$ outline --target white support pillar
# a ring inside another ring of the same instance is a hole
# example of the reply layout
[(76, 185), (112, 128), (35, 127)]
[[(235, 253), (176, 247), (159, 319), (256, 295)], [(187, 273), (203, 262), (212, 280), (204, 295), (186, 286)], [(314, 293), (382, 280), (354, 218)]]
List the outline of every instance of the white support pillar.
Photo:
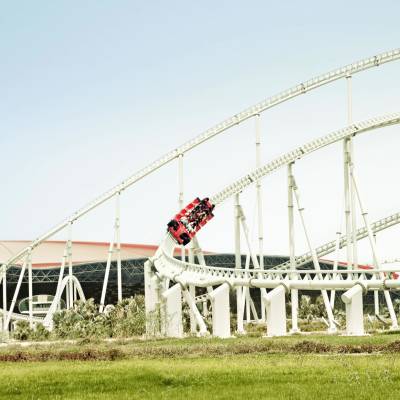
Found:
[(230, 324), (230, 306), (229, 297), (230, 287), (228, 283), (224, 283), (210, 293), (209, 294), (212, 304), (212, 318), (213, 336), (221, 338), (227, 338), (231, 337)]
[(202, 250), (199, 244), (199, 242), (197, 236), (194, 236), (191, 242), (193, 246), (192, 249), (194, 256), (196, 256), (199, 264), (205, 266), (206, 264), (203, 251)]
[[(240, 238), (240, 205), (239, 194), (235, 194), (234, 199), (234, 225), (235, 263), (235, 269), (242, 269), (241, 261)], [(242, 307), (244, 301), (243, 290), (240, 286), (236, 288), (236, 301), (237, 323), (237, 334), (243, 334), (246, 332), (244, 331), (243, 314), (244, 306)]]
[(116, 249), (117, 271), (117, 290), (118, 294), (117, 295), (118, 301), (119, 303), (122, 299), (122, 283), (121, 260), (121, 250), (120, 227), (120, 192), (118, 192), (116, 196), (116, 215), (115, 220), (116, 242)]
[[(64, 249), (61, 265), (59, 273), (59, 275), (56, 292), (55, 297), (59, 296), (60, 300), (61, 298), (61, 294), (63, 293), (58, 293), (63, 290), (62, 287), (62, 283), (64, 276), (65, 267), (68, 255), (68, 242), (67, 242)], [(68, 289), (67, 288), (66, 293), (68, 293)]]
[(266, 294), (264, 294), (262, 298), (266, 306), (267, 326), (267, 337), (280, 336), (284, 336), (287, 334), (286, 319), (285, 297), (286, 289), (285, 285), (280, 285), (275, 288)]
[[(304, 216), (304, 209), (305, 208), (301, 207), (300, 198), (297, 185), (294, 177), (292, 173), (293, 191), (294, 195), (297, 205), (298, 211), (303, 229), (307, 244), (310, 252), (312, 256), (313, 264), (315, 270), (320, 271), (320, 267), (317, 255), (315, 249), (312, 245), (307, 229)], [(337, 332), (337, 328), (335, 324), (334, 318), (328, 295), (326, 290), (321, 290), (321, 292), (327, 314), (329, 323), (328, 333), (333, 333)], [(321, 275), (319, 275), (319, 279), (323, 279)]]
[(361, 336), (365, 334), (364, 328), (363, 309), (363, 293), (364, 287), (360, 284), (356, 283), (353, 287), (345, 292), (341, 297), (346, 306), (346, 334), (353, 336)]
[(6, 329), (7, 307), (7, 285), (6, 272), (7, 274), (6, 266), (7, 265), (3, 264), (2, 269), (2, 292), (3, 312), (3, 330), (5, 333)]
[(344, 188), (345, 210), (345, 218), (346, 240), (346, 251), (347, 265), (348, 269), (353, 269), (352, 250), (351, 220), (351, 212), (350, 189), (350, 180), (349, 176), (350, 166), (349, 168), (350, 162), (349, 143), (350, 139), (346, 138), (343, 143), (344, 163)]
[(107, 260), (106, 265), (105, 273), (101, 295), (99, 311), (103, 313), (105, 302), (105, 297), (107, 289), (108, 283), (109, 274), (110, 270), (112, 257), (114, 248), (115, 234), (115, 230), (114, 233), (114, 237), (112, 241), (110, 242), (109, 247)]
[[(376, 269), (381, 269), (381, 265), (379, 259), (375, 241), (373, 235), (373, 234), (368, 218), (368, 213), (364, 210), (357, 184), (356, 182), (354, 169), (351, 174), (352, 183), (355, 191), (355, 194), (357, 198), (366, 229), (367, 229), (368, 237), (374, 261), (374, 265)], [(388, 290), (384, 290), (384, 295), (390, 316), (392, 323), (391, 329), (395, 330), (399, 328), (391, 297)], [(380, 273), (380, 278), (385, 279), (384, 273)]]
[[(379, 290), (374, 290), (374, 314), (375, 316), (379, 316), (380, 314), (379, 297)], [(373, 234), (373, 235), (373, 239), (376, 247), (377, 241), (376, 233)], [(377, 277), (379, 278), (379, 274)], [(374, 262), (373, 263), (374, 265)]]
[(379, 290), (374, 290), (374, 315), (376, 316), (380, 315), (379, 298)]
[(162, 296), (165, 303), (164, 306), (165, 306), (164, 321), (165, 326), (164, 330), (167, 337), (174, 337), (179, 338), (183, 337), (182, 312), (182, 296), (180, 283), (175, 285), (163, 292)]
[(28, 271), (28, 295), (29, 315), (29, 322), (31, 329), (33, 326), (33, 303), (32, 305), (33, 299), (33, 292), (32, 271), (32, 251), (30, 247), (27, 255)]
[[(184, 206), (184, 188), (183, 167), (183, 154), (179, 154), (178, 159), (178, 183), (179, 189), (178, 202), (179, 210), (182, 210)], [(185, 262), (185, 248), (182, 244), (181, 249), (181, 260)]]
[[(352, 258), (353, 268), (357, 270), (358, 264), (357, 237), (356, 198), (354, 189), (351, 179), (349, 183), (350, 191), (351, 228), (352, 248)], [(346, 78), (347, 86), (348, 120), (348, 125), (351, 125), (353, 122), (352, 85), (352, 76), (348, 75)], [(349, 166), (349, 171), (351, 175), (354, 167), (354, 150), (353, 141), (351, 138), (348, 142)]]
[[(257, 180), (256, 184), (257, 206), (258, 233), (258, 247), (259, 265), (261, 270), (264, 270), (264, 253), (263, 242), (264, 238), (263, 219), (262, 187), (261, 180)], [(260, 114), (255, 115), (255, 124), (256, 138), (255, 142), (256, 146), (256, 168), (261, 168), (261, 135), (260, 118)], [(265, 308), (263, 303), (261, 300), (261, 320), (265, 322)], [(262, 290), (259, 296), (262, 296)]]
[(10, 321), (11, 320), (11, 316), (13, 312), (19, 292), (23, 279), (26, 270), (27, 262), (27, 257), (26, 257), (23, 263), (16, 287), (8, 313), (5, 325), (5, 330), (8, 330)]
[(72, 275), (73, 275), (72, 266), (72, 221), (70, 221), (68, 227), (68, 242), (67, 246), (68, 250), (68, 271), (69, 279), (67, 287), (68, 294), (67, 297), (67, 309), (69, 309), (73, 307), (73, 282)]
[(189, 306), (195, 317), (197, 323), (199, 327), (199, 334), (200, 336), (204, 336), (208, 334), (207, 328), (203, 319), (197, 307), (194, 299), (191, 295), (189, 291), (185, 288), (182, 292), (185, 299), (185, 300)]
[[(263, 277), (260, 269), (260, 265), (257, 257), (252, 248), (250, 239), (249, 230), (247, 224), (245, 215), (243, 209), (239, 204), (240, 220), (241, 226), (245, 237), (248, 250), (251, 259), (253, 263), (254, 269), (258, 270), (260, 271), (259, 276), (261, 278)], [(251, 306), (252, 300), (250, 294), (250, 290), (251, 289), (247, 288), (246, 299), (247, 306)], [(253, 314), (256, 320), (259, 320), (256, 310), (252, 307)], [(266, 294), (266, 289), (261, 287), (261, 297)], [(248, 268), (246, 265), (246, 269)]]
[[(337, 271), (338, 269), (339, 255), (340, 248), (340, 244), (341, 232), (337, 231), (336, 235), (335, 252), (335, 256), (333, 268), (333, 271)], [(332, 310), (334, 309), (336, 292), (333, 288), (333, 290), (331, 290), (330, 303)], [(333, 275), (332, 279), (336, 279), (336, 274), (333, 274)]]
[(158, 288), (159, 284), (157, 276), (152, 272), (152, 264), (149, 260), (144, 263), (144, 278), (145, 300), (146, 327), (146, 334), (152, 336), (160, 333), (159, 318), (160, 320), (159, 309), (159, 303)]
[[(196, 321), (194, 315), (191, 310), (189, 310), (190, 324), (190, 331), (193, 335), (197, 332)], [(188, 254), (189, 258), (189, 263), (194, 264), (195, 262), (195, 253), (194, 249), (195, 245), (193, 241), (193, 239), (190, 243), (189, 252)], [(192, 297), (196, 298), (196, 293), (195, 286), (191, 285), (189, 285), (189, 291)], [(207, 312), (207, 302), (204, 302), (203, 305), (203, 315), (205, 315), (204, 313)]]
[[(287, 168), (288, 194), (288, 212), (289, 234), (289, 245), (290, 267), (293, 271), (297, 268), (295, 256), (295, 245), (294, 222), (294, 217), (293, 192), (293, 180), (292, 169), (293, 163), (290, 163)], [(291, 295), (291, 318), (292, 324), (291, 333), (297, 333), (300, 331), (298, 325), (298, 306), (299, 302), (298, 289), (291, 289), (290, 293)], [(294, 280), (298, 276), (293, 276)]]

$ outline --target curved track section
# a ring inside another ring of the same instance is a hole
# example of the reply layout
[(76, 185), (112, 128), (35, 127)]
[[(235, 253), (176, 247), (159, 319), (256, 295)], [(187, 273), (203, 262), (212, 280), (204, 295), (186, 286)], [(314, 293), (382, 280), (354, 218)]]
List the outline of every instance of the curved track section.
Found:
[[(359, 61), (318, 76), (306, 81), (268, 98), (240, 112), (216, 125), (158, 159), (129, 177), (116, 186), (70, 216), (66, 220), (50, 230), (35, 240), (27, 247), (10, 258), (2, 268), (6, 268), (20, 259), (40, 244), (65, 228), (70, 224), (77, 220), (114, 196), (173, 160), (216, 136), (241, 123), (271, 108), (296, 97), (335, 81), (384, 64), (395, 61), (400, 59), (400, 48), (385, 52)], [(221, 202), (225, 195), (221, 194), (219, 198), (217, 195), (217, 202)]]
[[(178, 260), (172, 257), (176, 242), (168, 233), (151, 261), (154, 265), (160, 277), (170, 279), (185, 286), (189, 284), (201, 287), (217, 285), (227, 283), (231, 285), (257, 286), (269, 288), (277, 286), (276, 276), (289, 276), (287, 270), (289, 263), (278, 267), (287, 269), (268, 271), (222, 268), (193, 264)], [(281, 156), (241, 178), (211, 198), (213, 204), (219, 204), (255, 183), (260, 179), (280, 168), (306, 156), (324, 147), (349, 137), (400, 123), (400, 113), (395, 113), (361, 122), (331, 133), (310, 142), (292, 151)], [(374, 223), (373, 230), (377, 231), (385, 229), (400, 222), (400, 212), (384, 219)], [(326, 255), (334, 250), (336, 241), (332, 241), (316, 249), (318, 256)], [(297, 266), (303, 265), (312, 259), (312, 253), (308, 253), (297, 258)], [(366, 237), (368, 233), (366, 228), (362, 228), (357, 231), (357, 240)], [(359, 272), (346, 271), (339, 274), (358, 274)], [(345, 245), (346, 237), (341, 237), (341, 246)], [(343, 287), (351, 287), (355, 283), (350, 281), (351, 285)], [(371, 270), (370, 275), (378, 271)], [(328, 273), (320, 271), (314, 273)]]
[[(29, 315), (22, 314), (18, 313), (11, 313), (11, 316), (7, 310), (6, 314), (8, 318), (9, 314), (10, 316), (10, 320), (18, 321), (22, 320), (26, 321), (30, 321), (30, 319)], [(42, 318), (34, 317), (32, 318), (32, 322), (39, 323), (43, 322), (43, 320)], [(0, 316), (2, 316), (4, 315), (4, 311), (1, 307), (0, 309)]]

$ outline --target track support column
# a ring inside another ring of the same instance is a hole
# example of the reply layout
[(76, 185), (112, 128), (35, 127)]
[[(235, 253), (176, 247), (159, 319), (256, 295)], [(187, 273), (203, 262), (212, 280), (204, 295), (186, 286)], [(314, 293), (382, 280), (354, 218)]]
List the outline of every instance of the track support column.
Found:
[[(374, 263), (375, 268), (381, 270), (381, 265), (379, 259), (375, 241), (373, 235), (372, 229), (368, 219), (368, 213), (364, 209), (361, 199), (356, 180), (354, 170), (351, 170), (351, 177), (356, 196), (361, 212), (364, 222), (366, 228), (368, 233), (368, 237), (373, 257)], [(391, 297), (389, 290), (384, 290), (384, 295), (390, 316), (392, 323), (391, 329), (396, 330), (399, 328)], [(384, 273), (380, 273), (380, 278), (385, 279)]]
[(146, 326), (146, 334), (150, 336), (154, 336), (160, 333), (160, 310), (159, 287), (159, 281), (157, 277), (152, 270), (153, 266), (152, 262), (149, 260), (144, 263), (144, 278), (145, 300)]
[(29, 324), (32, 329), (33, 326), (33, 292), (32, 271), (32, 250), (33, 249), (29, 248), (27, 259), (28, 267), (28, 299), (29, 309)]
[[(239, 194), (235, 194), (234, 199), (234, 220), (235, 252), (235, 269), (242, 269), (241, 261), (240, 238), (240, 203)], [(243, 303), (244, 301), (243, 291), (243, 287), (236, 287), (236, 301), (237, 323), (237, 334), (245, 334), (243, 317), (244, 307)]]
[(286, 319), (285, 295), (286, 291), (286, 286), (281, 284), (266, 294), (263, 295), (262, 299), (266, 307), (267, 323), (267, 337), (280, 336), (284, 336), (287, 334)]
[[(293, 176), (292, 169), (293, 163), (290, 163), (287, 168), (288, 192), (288, 211), (289, 233), (289, 243), (290, 265), (291, 270), (296, 270), (295, 247), (294, 222), (293, 188)], [(291, 333), (297, 333), (300, 331), (298, 327), (298, 308), (299, 300), (298, 289), (291, 289), (290, 293), (291, 295), (291, 318), (292, 324)], [(291, 278), (297, 278), (295, 273)]]
[(162, 297), (164, 301), (164, 320), (163, 322), (165, 326), (164, 329), (165, 335), (168, 337), (174, 337), (179, 338), (183, 337), (182, 312), (182, 295), (181, 288), (180, 284), (176, 284), (170, 288), (166, 290), (162, 293)]
[(116, 240), (116, 248), (117, 270), (117, 283), (118, 301), (119, 303), (122, 299), (122, 282), (121, 259), (121, 255), (120, 220), (120, 192), (118, 192), (116, 196), (116, 216), (115, 220)]
[(72, 268), (72, 226), (73, 222), (69, 220), (68, 231), (68, 240), (67, 244), (68, 254), (68, 274), (69, 278), (67, 288), (67, 309), (69, 309), (73, 307), (73, 281), (72, 277), (73, 273)]
[(230, 287), (228, 283), (224, 283), (214, 290), (207, 295), (211, 298), (212, 308), (212, 318), (213, 336), (221, 338), (227, 338), (231, 337), (230, 324), (230, 306), (229, 297)]
[(7, 285), (6, 272), (7, 272), (6, 268), (6, 264), (3, 264), (2, 269), (2, 293), (3, 313), (3, 331), (5, 334), (7, 327), (6, 328), (7, 322), (6, 324), (7, 317)]
[[(257, 206), (258, 233), (258, 245), (259, 265), (261, 270), (264, 270), (264, 254), (263, 243), (264, 239), (263, 218), (262, 186), (261, 184), (261, 180), (257, 180), (256, 184)], [(261, 135), (260, 118), (260, 114), (255, 115), (255, 124), (256, 138), (255, 142), (256, 146), (256, 168), (261, 168)], [(265, 322), (265, 306), (261, 300), (261, 320)], [(260, 296), (262, 296), (263, 292), (261, 289)]]
[(361, 336), (365, 334), (364, 330), (363, 309), (363, 292), (365, 289), (360, 283), (356, 283), (353, 287), (345, 292), (341, 297), (346, 306), (346, 334), (353, 336)]

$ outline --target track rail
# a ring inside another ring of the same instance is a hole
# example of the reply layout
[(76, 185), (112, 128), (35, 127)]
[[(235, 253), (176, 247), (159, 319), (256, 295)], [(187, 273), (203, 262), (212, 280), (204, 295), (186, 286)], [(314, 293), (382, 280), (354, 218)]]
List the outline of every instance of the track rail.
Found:
[(217, 205), (255, 183), (260, 179), (280, 168), (293, 162), (324, 147), (349, 137), (353, 137), (357, 135), (377, 129), (393, 125), (400, 123), (400, 112), (363, 121), (333, 132), (327, 135), (314, 140), (287, 153), (260, 167), (236, 181), (209, 199), (213, 204)]
[[(168, 233), (156, 253), (155, 257), (151, 259), (160, 275), (184, 284), (188, 283), (203, 286), (215, 285), (227, 282), (231, 284), (249, 284), (249, 279), (272, 279), (272, 274), (287, 274), (290, 262), (283, 263), (273, 270), (262, 271), (258, 270), (222, 268), (193, 264), (178, 260), (173, 257), (173, 253), (176, 243)], [(354, 124), (314, 140), (296, 149), (281, 156), (246, 175), (221, 191), (209, 200), (214, 204), (219, 204), (257, 182), (257, 181), (280, 168), (296, 161), (320, 149), (349, 137), (400, 123), (400, 113), (394, 113)], [(372, 230), (376, 232), (386, 229), (400, 222), (400, 212), (375, 222), (372, 226)], [(316, 248), (318, 258), (334, 251), (336, 242), (335, 240)], [(297, 267), (304, 265), (313, 258), (310, 252), (296, 258)], [(369, 235), (364, 226), (357, 231), (357, 241)], [(341, 248), (347, 243), (347, 238), (341, 235), (340, 244)]]
[[(183, 262), (173, 257), (170, 253), (170, 241), (173, 239), (167, 237), (160, 248), (158, 253), (153, 260), (156, 266), (161, 267), (159, 272), (171, 279), (175, 279), (179, 275), (185, 272), (196, 273), (199, 279), (197, 283), (203, 283), (206, 277), (210, 280), (243, 280), (245, 277), (253, 279), (261, 276), (265, 279), (281, 279), (291, 277), (293, 273), (300, 274), (307, 274), (308, 277), (321, 273), (326, 275), (330, 274), (334, 274), (338, 271), (317, 271), (309, 270), (301, 271), (297, 269), (294, 271), (290, 270), (290, 261), (281, 264), (271, 269), (261, 271), (253, 269), (243, 269), (227, 268), (194, 264)], [(371, 228), (374, 233), (387, 229), (400, 223), (400, 213), (397, 213), (372, 223)], [(335, 251), (336, 239), (320, 246), (315, 249), (318, 258)], [(312, 261), (312, 254), (308, 252), (303, 255), (296, 257), (296, 269)], [(365, 238), (368, 234), (367, 229), (364, 227), (357, 230), (357, 241)], [(373, 276), (378, 270), (356, 270), (355, 274), (365, 273), (369, 276)], [(344, 247), (347, 243), (347, 238), (344, 234), (340, 239), (340, 247)], [(344, 270), (343, 274), (349, 274), (348, 270)], [(380, 273), (385, 270), (379, 270)], [(391, 271), (387, 270), (388, 274)]]
[[(400, 59), (400, 48), (385, 52), (359, 61), (318, 76), (297, 85), (264, 100), (240, 112), (216, 125), (158, 159), (129, 177), (113, 188), (100, 196), (96, 199), (71, 215), (64, 221), (33, 241), (24, 249), (15, 255), (9, 258), (3, 266), (5, 269), (26, 255), (30, 249), (32, 250), (44, 241), (57, 233), (92, 210), (127, 188), (170, 162), (181, 155), (193, 149), (203, 143), (250, 118), (291, 99), (332, 82), (348, 76), (354, 75), (358, 73), (380, 65), (395, 61)], [(219, 198), (216, 198), (218, 202), (223, 201)]]

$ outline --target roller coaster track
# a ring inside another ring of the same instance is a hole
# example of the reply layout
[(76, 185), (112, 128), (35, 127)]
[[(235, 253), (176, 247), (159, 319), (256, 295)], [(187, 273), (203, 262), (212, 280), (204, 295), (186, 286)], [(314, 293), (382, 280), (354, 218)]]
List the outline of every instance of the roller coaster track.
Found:
[[(280, 275), (290, 267), (290, 262), (286, 262), (271, 270), (264, 271), (244, 269), (218, 268), (210, 266), (198, 265), (178, 260), (173, 257), (173, 253), (176, 243), (168, 233), (152, 260), (160, 275), (185, 284), (190, 280), (190, 284), (200, 286), (229, 282), (232, 285), (244, 282), (245, 277), (248, 281), (255, 279), (271, 279), (271, 273), (275, 278)], [(231, 184), (211, 198), (212, 204), (219, 204), (257, 182), (260, 179), (282, 167), (292, 163), (324, 147), (349, 137), (353, 137), (360, 134), (400, 123), (400, 112), (357, 123), (314, 140), (296, 149), (281, 156), (248, 174)], [(374, 223), (371, 228), (375, 232), (386, 229), (400, 222), (400, 213), (397, 213)], [(316, 252), (319, 257), (330, 253), (335, 249), (336, 241), (331, 241), (317, 248)], [(296, 258), (296, 266), (299, 267), (313, 260), (310, 252)], [(364, 238), (368, 233), (365, 227), (357, 231), (357, 240)], [(341, 235), (339, 244), (342, 248), (347, 242), (347, 238)]]
[[(11, 320), (18, 321), (22, 320), (27, 321), (29, 321), (30, 320), (29, 315), (26, 315), (18, 313), (11, 313), (10, 318)], [(43, 322), (43, 318), (35, 317), (34, 318), (33, 316), (32, 321), (36, 323), (40, 323)], [(1, 307), (0, 309), (0, 316), (3, 316), (4, 312), (4, 311)], [(8, 316), (8, 311), (6, 313)]]
[[(240, 112), (216, 125), (158, 159), (129, 177), (116, 186), (70, 216), (64, 221), (30, 243), (30, 245), (8, 259), (2, 268), (6, 269), (15, 263), (44, 241), (48, 239), (117, 194), (123, 191), (135, 183), (182, 155), (214, 137), (243, 122), (269, 109), (289, 100), (332, 82), (358, 73), (380, 65), (395, 61), (400, 59), (400, 49), (396, 49), (391, 51), (382, 53), (359, 61), (318, 76), (268, 98)], [(244, 178), (244, 180), (235, 184), (238, 186), (228, 187), (225, 191), (220, 193), (213, 198), (216, 203), (220, 203), (237, 191), (237, 187), (246, 185), (248, 180), (250, 180), (257, 175), (265, 175), (262, 171), (255, 172)], [(308, 151), (308, 147), (304, 146), (303, 149), (299, 149), (301, 155), (303, 150)], [(353, 127), (356, 131), (358, 127)], [(272, 169), (277, 169), (273, 165)]]

